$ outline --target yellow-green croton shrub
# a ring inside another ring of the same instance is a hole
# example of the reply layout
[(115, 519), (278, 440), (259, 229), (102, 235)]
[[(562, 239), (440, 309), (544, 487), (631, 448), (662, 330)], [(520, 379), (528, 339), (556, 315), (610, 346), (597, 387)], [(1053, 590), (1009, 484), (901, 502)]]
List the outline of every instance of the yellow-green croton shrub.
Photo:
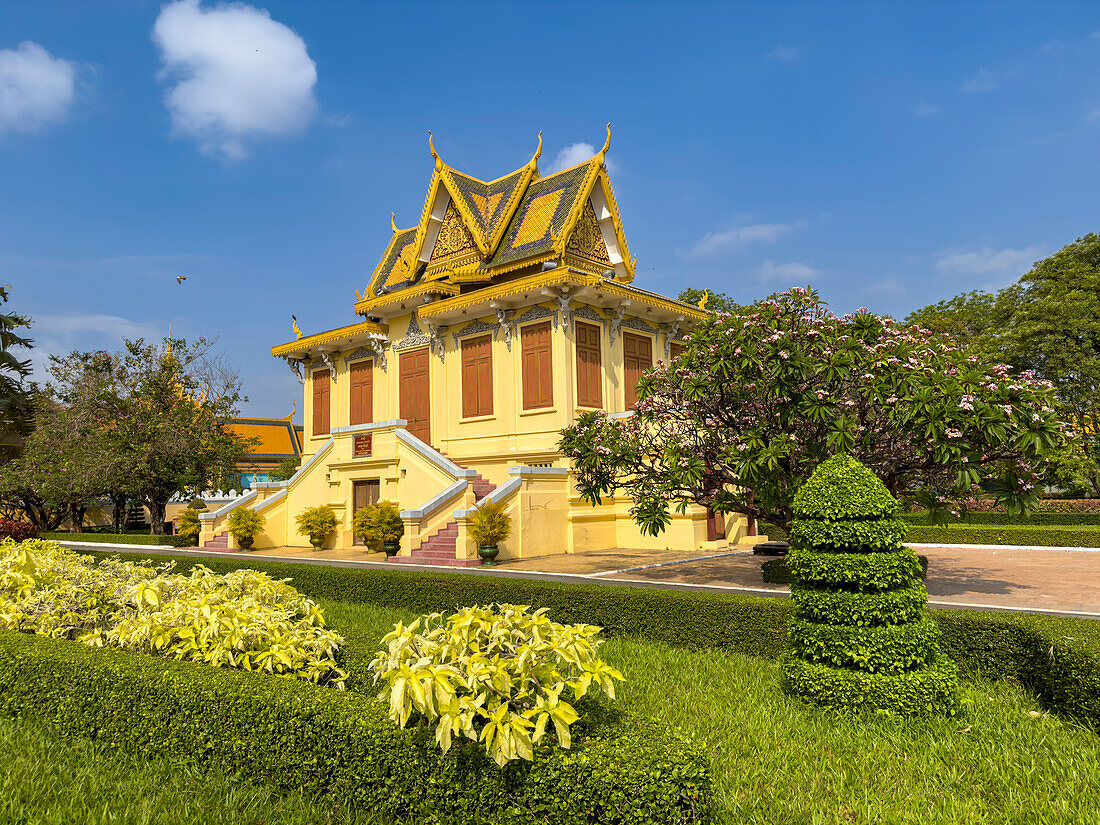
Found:
[(402, 728), (412, 720), (435, 725), (435, 739), (445, 754), (456, 736), (482, 742), (490, 755), (500, 767), (515, 759), (533, 760), (533, 748), (552, 728), (561, 747), (570, 748), (570, 727), (580, 717), (569, 700), (577, 700), (596, 688), (614, 700), (614, 682), (624, 677), (597, 656), (600, 628), (587, 625), (561, 625), (548, 619), (544, 608), (530, 613), (528, 605), (471, 606), (446, 617), (438, 613), (418, 618), (407, 627), (400, 623), (382, 640), (385, 647), (369, 666), (383, 689), (378, 697), (389, 704), (389, 716)]
[(108, 558), (96, 563), (51, 541), (29, 540), (19, 543), (8, 540), (0, 544), (0, 624), (2, 628), (60, 638), (75, 639), (92, 646), (114, 646), (145, 653), (303, 679), (314, 683), (342, 688), (347, 675), (336, 665), (335, 656), (344, 639), (325, 627), (321, 609), (288, 584), (252, 570), (238, 570), (220, 576), (199, 564), (187, 575), (171, 573), (173, 563), (152, 567)]

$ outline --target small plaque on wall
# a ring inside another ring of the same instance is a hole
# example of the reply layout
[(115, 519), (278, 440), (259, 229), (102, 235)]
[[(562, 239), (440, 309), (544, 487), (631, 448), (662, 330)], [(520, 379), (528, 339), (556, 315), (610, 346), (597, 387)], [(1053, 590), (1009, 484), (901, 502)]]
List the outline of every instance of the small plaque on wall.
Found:
[(356, 457), (370, 456), (372, 453), (372, 434), (358, 435), (353, 437), (353, 456)]

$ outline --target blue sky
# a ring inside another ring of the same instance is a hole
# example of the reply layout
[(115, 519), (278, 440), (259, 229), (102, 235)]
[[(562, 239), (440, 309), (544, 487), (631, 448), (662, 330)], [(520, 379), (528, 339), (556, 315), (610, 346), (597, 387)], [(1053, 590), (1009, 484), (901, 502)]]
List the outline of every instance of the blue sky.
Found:
[(1004, 286), (1045, 254), (1100, 226), (1100, 6), (1094, 3), (733, 4), (651, 3), (256, 3), (47, 2), (0, 3), (0, 282), (13, 284), (12, 307), (35, 317), (40, 352), (119, 347), (122, 337), (177, 335), (214, 337), (243, 374), (250, 415), (286, 415), (301, 388), (270, 347), (291, 338), (291, 312), (309, 333), (353, 322), (354, 288), (364, 286), (390, 236), (390, 211), (404, 227), (417, 221), (432, 170), (426, 130), (449, 165), (492, 180), (527, 162), (543, 129), (542, 171), (603, 141), (605, 122), (614, 123), (608, 163), (641, 286), (674, 295), (686, 285), (727, 292), (744, 301), (794, 285), (812, 283), (838, 313), (862, 306), (897, 315), (964, 290)]

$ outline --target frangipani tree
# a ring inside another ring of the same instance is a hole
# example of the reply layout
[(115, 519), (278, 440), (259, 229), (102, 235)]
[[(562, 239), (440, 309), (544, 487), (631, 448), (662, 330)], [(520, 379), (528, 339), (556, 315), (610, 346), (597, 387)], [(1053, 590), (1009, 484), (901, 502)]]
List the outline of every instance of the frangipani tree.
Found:
[(736, 314), (716, 314), (701, 322), (688, 338), (686, 350), (670, 364), (660, 363), (639, 382), (639, 400), (634, 417), (610, 419), (604, 412), (585, 413), (563, 432), (560, 447), (573, 461), (580, 493), (592, 503), (619, 492), (634, 499), (634, 518), (645, 531), (656, 535), (668, 525), (673, 506), (681, 512), (693, 503), (790, 527), (792, 496), (819, 462), (838, 452), (850, 453), (880, 477), (893, 495), (923, 489), (927, 504), (959, 507), (982, 481), (995, 480), (998, 503), (1019, 512), (1037, 506), (1035, 483), (1049, 458), (1065, 441), (1064, 426), (1055, 415), (1051, 385), (967, 354), (946, 337), (863, 311), (841, 317), (832, 314), (811, 288), (798, 288), (769, 297)]

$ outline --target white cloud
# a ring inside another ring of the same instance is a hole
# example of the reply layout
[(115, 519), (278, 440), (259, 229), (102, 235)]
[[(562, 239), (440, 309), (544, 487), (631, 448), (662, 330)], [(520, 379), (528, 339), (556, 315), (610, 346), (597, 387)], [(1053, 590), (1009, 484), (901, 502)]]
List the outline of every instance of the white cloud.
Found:
[(992, 284), (1000, 284), (1014, 279), (1029, 269), (1034, 262), (1042, 257), (1042, 247), (1035, 245), (1020, 249), (994, 249), (986, 246), (976, 250), (948, 249), (935, 254), (936, 261), (935, 268), (937, 273), (942, 276), (957, 274), (987, 276), (993, 278)]
[(779, 45), (766, 55), (767, 58), (776, 60), (782, 62), (793, 62), (802, 58), (804, 54), (804, 50), (799, 46), (783, 45)]
[(933, 117), (943, 112), (943, 107), (939, 105), (926, 103), (921, 103), (914, 108), (914, 116), (924, 118)]
[(872, 283), (866, 287), (866, 292), (873, 295), (882, 296), (900, 295), (906, 292), (905, 284), (900, 279), (892, 278)]
[(164, 98), (176, 133), (197, 139), (203, 151), (237, 160), (247, 155), (246, 141), (257, 137), (293, 134), (305, 129), (318, 107), (313, 92), (317, 79), (316, 66), (300, 36), (283, 24), (271, 19), (269, 12), (240, 3), (222, 4), (206, 10), (197, 0), (177, 0), (163, 7), (153, 27), (153, 39), (160, 51), (163, 67), (160, 76), (171, 84)]
[(727, 248), (737, 247), (756, 242), (773, 243), (780, 237), (804, 226), (804, 220), (793, 223), (780, 223), (768, 224), (762, 223), (747, 225), (735, 225), (717, 232), (708, 232), (697, 241), (689, 254), (692, 258), (710, 255)]
[(988, 70), (984, 68), (980, 68), (975, 76), (962, 85), (961, 90), (963, 93), (970, 94), (994, 91), (999, 87), (1001, 81), (1005, 76)]
[(124, 339), (143, 338), (160, 341), (167, 333), (167, 329), (150, 322), (141, 322), (106, 314), (62, 315), (34, 314), (31, 334), (35, 341), (35, 347), (32, 351), (33, 378), (42, 382), (48, 379), (46, 369), (49, 355), (64, 355), (73, 350), (93, 350), (102, 349), (115, 350), (121, 347)]
[(820, 274), (820, 270), (813, 267), (807, 262), (790, 262), (780, 264), (768, 259), (756, 270), (762, 282), (766, 284), (775, 281), (804, 284), (810, 282)]
[(0, 50), (0, 133), (7, 131), (34, 133), (49, 125), (63, 121), (75, 102), (77, 65), (73, 62), (52, 56), (45, 48), (34, 42), (24, 41), (15, 48)]

